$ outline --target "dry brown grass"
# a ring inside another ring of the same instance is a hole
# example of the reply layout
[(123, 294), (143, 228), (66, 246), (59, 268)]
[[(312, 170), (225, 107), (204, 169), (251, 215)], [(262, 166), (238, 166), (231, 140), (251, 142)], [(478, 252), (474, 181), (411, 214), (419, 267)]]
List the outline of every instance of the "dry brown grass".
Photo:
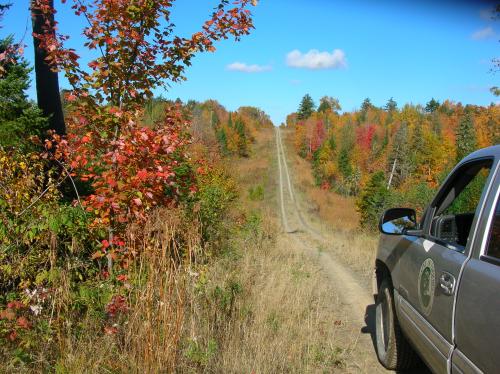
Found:
[[(349, 318), (327, 276), (310, 251), (293, 247), (287, 236), (279, 234), (276, 195), (275, 147), (273, 130), (261, 132), (251, 158), (234, 160), (228, 167), (239, 177), (241, 198), (239, 210), (233, 217), (244, 217), (235, 228), (230, 240), (215, 258), (201, 257), (198, 229), (195, 222), (188, 226), (175, 212), (163, 212), (146, 229), (150, 240), (140, 248), (142, 255), (137, 267), (131, 269), (130, 278), (141, 280), (132, 294), (127, 324), (120, 324), (120, 333), (112, 336), (103, 335), (101, 331), (86, 331), (76, 340), (67, 340), (58, 368), (60, 373), (109, 372), (159, 373), (166, 372), (195, 373), (298, 373), (353, 372), (348, 365), (355, 340), (344, 321)], [(257, 185), (263, 186), (263, 198), (250, 200), (248, 190)], [(89, 327), (94, 322), (89, 316)], [(345, 250), (340, 243), (339, 250)]]
[[(241, 208), (247, 212), (249, 224), (241, 229), (239, 236), (235, 236), (229, 251), (208, 268), (200, 271), (193, 288), (191, 312), (187, 328), (188, 343), (183, 352), (183, 364), (177, 371), (184, 372), (245, 373), (270, 373), (285, 372), (306, 373), (343, 371), (351, 348), (352, 340), (343, 322), (345, 318), (335, 292), (319, 264), (306, 253), (289, 242), (286, 236), (279, 235), (276, 195), (275, 145), (273, 129), (261, 133), (251, 158), (238, 161), (231, 166), (240, 181), (242, 195)], [(264, 194), (262, 200), (250, 200), (247, 192), (249, 188), (256, 185), (263, 186)], [(232, 300), (230, 291), (238, 288), (238, 294)], [(227, 295), (225, 301), (221, 294)]]
[[(139, 254), (139, 258), (129, 270), (128, 277), (130, 281), (123, 286), (129, 290), (127, 314), (107, 319), (103, 327), (91, 314), (86, 317), (81, 334), (68, 331), (67, 337), (60, 348), (61, 355), (56, 367), (60, 373), (107, 373), (111, 372), (130, 373), (148, 373), (173, 372), (179, 363), (179, 349), (187, 313), (186, 306), (189, 301), (187, 292), (190, 282), (189, 272), (197, 253), (200, 253), (200, 241), (199, 228), (196, 222), (187, 222), (180, 211), (163, 209), (157, 212), (144, 227), (139, 227), (129, 231), (129, 238), (135, 238), (134, 230), (143, 230), (147, 240), (135, 244), (131, 239), (130, 244)], [(118, 333), (108, 335), (102, 332), (105, 326), (117, 328)], [(124, 293), (118, 287), (114, 293)]]
[(207, 322), (213, 314), (213, 309), (202, 308), (205, 303), (194, 308), (192, 339), (202, 343), (205, 353), (207, 345), (206, 336), (217, 337), (221, 344), (210, 358), (203, 369), (207, 372), (228, 373), (278, 373), (283, 372), (308, 373), (337, 371), (345, 367), (349, 349), (341, 345), (340, 335), (344, 334), (342, 322), (344, 316), (339, 311), (339, 303), (329, 282), (325, 280), (321, 268), (308, 258), (306, 254), (291, 249), (286, 241), (276, 240), (276, 222), (273, 214), (264, 217), (262, 226), (264, 230), (256, 236), (250, 235), (239, 249), (238, 260), (220, 259), (212, 269), (211, 277), (204, 286), (213, 290), (217, 285), (225, 285), (237, 282), (241, 287), (242, 292), (235, 303), (230, 319), (216, 330), (204, 335), (203, 331), (209, 329)]

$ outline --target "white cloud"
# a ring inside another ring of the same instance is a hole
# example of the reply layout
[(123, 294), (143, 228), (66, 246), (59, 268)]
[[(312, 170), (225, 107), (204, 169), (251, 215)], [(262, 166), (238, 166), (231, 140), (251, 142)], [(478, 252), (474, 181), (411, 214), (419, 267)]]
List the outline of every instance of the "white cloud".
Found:
[(272, 70), (272, 67), (269, 65), (263, 65), (251, 64), (251, 65), (244, 63), (239, 62), (235, 62), (228, 65), (226, 66), (227, 70), (248, 73), (257, 73), (266, 72)]
[(471, 38), (475, 40), (479, 40), (489, 38), (495, 36), (495, 33), (492, 27), (490, 26), (487, 27), (479, 30), (478, 30), (471, 35)]
[(345, 54), (341, 49), (335, 49), (332, 53), (326, 52), (328, 51), (323, 52), (313, 49), (304, 54), (298, 50), (294, 50), (288, 53), (286, 57), (286, 62), (288, 66), (298, 68), (303, 68), (315, 70), (324, 69), (334, 69), (345, 68), (347, 65)]

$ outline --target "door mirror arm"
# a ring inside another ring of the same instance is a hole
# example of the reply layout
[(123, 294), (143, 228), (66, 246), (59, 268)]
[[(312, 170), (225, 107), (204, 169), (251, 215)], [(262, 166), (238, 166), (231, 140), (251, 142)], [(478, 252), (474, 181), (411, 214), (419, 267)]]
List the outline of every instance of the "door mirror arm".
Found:
[(409, 229), (404, 231), (404, 234), (409, 236), (422, 237), (424, 235), (424, 231), (421, 229)]

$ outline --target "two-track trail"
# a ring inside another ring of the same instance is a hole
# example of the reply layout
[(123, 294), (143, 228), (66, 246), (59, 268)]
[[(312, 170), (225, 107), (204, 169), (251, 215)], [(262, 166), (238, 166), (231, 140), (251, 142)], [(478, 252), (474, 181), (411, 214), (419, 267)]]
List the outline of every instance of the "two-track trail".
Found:
[(294, 184), (291, 178), (285, 150), (281, 137), (281, 129), (277, 128), (275, 133), (278, 170), (278, 187), (279, 209), (283, 225), (283, 233), (278, 236), (290, 250), (298, 250), (310, 255), (311, 261), (317, 261), (341, 299), (341, 304), (347, 319), (344, 323), (348, 325), (349, 336), (344, 338), (352, 343), (352, 353), (347, 368), (348, 372), (376, 373), (385, 371), (377, 360), (370, 335), (371, 325), (371, 316), (367, 316), (368, 311), (373, 310), (373, 297), (370, 288), (352, 270), (337, 259), (334, 252), (328, 250), (335, 239), (329, 232), (325, 232), (321, 227), (314, 227), (307, 221), (307, 214), (302, 211), (301, 205), (307, 205), (307, 201), (300, 201), (294, 191)]

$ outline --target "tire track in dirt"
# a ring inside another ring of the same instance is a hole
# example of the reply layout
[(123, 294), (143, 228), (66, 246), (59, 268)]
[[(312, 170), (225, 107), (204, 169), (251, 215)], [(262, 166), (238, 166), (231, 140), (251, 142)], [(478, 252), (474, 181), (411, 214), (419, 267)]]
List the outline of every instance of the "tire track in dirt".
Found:
[[(332, 244), (326, 237), (307, 223), (302, 214), (294, 192), (286, 158), (286, 153), (282, 141), (280, 129), (276, 127), (276, 138), (279, 174), (280, 204), (285, 233), (290, 234), (296, 231), (290, 231), (288, 225), (295, 215), (298, 221), (295, 225), (299, 228), (297, 233), (286, 237), (294, 247), (302, 249), (312, 257), (316, 256), (334, 286), (338, 291), (343, 304), (348, 311), (351, 320), (345, 322), (351, 326), (352, 338), (356, 343), (353, 350), (355, 361), (354, 365), (362, 372), (385, 372), (382, 366), (378, 363), (370, 335), (366, 333), (367, 307), (373, 304), (373, 298), (370, 291), (363, 287), (361, 282), (348, 267), (342, 264), (330, 253), (321, 251), (318, 253), (315, 249), (321, 246), (327, 247)], [(288, 191), (289, 199), (285, 199), (283, 189), (286, 185)]]

